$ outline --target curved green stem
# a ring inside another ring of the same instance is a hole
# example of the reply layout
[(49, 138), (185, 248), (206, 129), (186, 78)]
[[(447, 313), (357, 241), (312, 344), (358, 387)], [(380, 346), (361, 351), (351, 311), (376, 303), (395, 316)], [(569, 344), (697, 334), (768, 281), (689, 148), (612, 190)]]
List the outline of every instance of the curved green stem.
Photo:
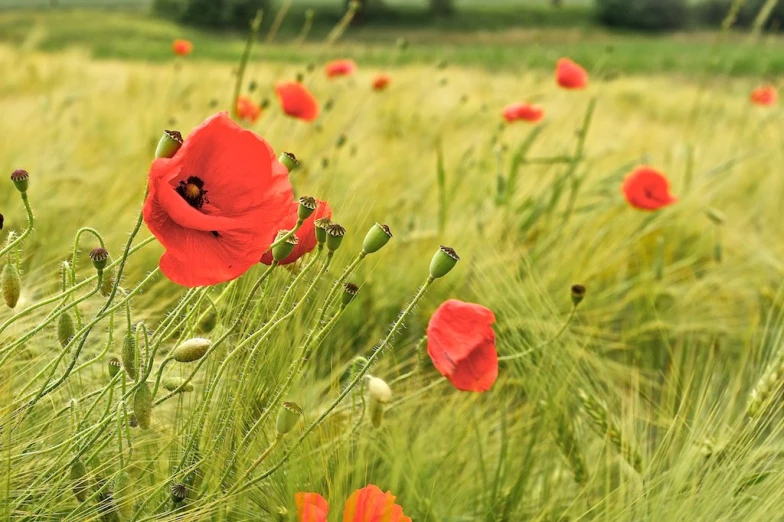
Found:
[(27, 213), (28, 225), (26, 229), (17, 237), (3, 248), (0, 252), (0, 256), (4, 255), (17, 245), (19, 244), (32, 232), (34, 224), (34, 217), (28, 198), (27, 193), (21, 193), (21, 197)]
[(549, 345), (561, 337), (571, 323), (576, 313), (577, 306), (573, 306), (567, 320), (553, 337), (533, 348), (516, 354), (509, 355), (497, 358), (500, 361), (504, 361), (513, 360), (524, 357), (533, 352), (536, 352)]

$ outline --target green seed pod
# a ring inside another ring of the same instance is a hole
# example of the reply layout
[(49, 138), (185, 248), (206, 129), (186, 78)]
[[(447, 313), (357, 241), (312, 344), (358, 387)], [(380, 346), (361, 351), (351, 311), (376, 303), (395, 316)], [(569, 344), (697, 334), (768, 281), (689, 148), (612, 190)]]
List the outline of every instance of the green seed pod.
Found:
[(29, 173), (22, 169), (16, 169), (11, 173), (11, 178), (16, 188), (20, 193), (25, 194), (28, 189), (29, 185)]
[(299, 197), (298, 215), (298, 219), (303, 221), (312, 215), (317, 208), (318, 204), (315, 198), (307, 196)]
[(345, 144), (347, 140), (347, 136), (344, 134), (342, 134), (337, 137), (336, 144), (335, 143), (336, 148), (342, 148)]
[[(170, 377), (163, 380), (162, 384), (164, 388), (168, 391), (172, 392), (179, 389), (182, 384), (185, 380), (181, 378), (174, 377)], [(192, 383), (188, 382), (180, 391), (179, 393), (194, 391), (194, 387)]]
[(575, 307), (579, 305), (585, 297), (586, 291), (586, 287), (580, 284), (576, 284), (571, 286), (571, 299)]
[(340, 246), (346, 233), (346, 229), (340, 225), (336, 223), (332, 223), (327, 227), (326, 232), (326, 236), (327, 248), (332, 252), (336, 251)]
[(122, 362), (118, 357), (114, 356), (107, 361), (107, 365), (110, 378), (114, 378), (118, 374), (122, 367)]
[[(291, 254), (298, 243), (298, 239), (295, 234), (291, 234), (286, 240), (272, 247), (272, 251), (273, 259), (279, 262), (283, 260)], [(288, 234), (289, 231), (285, 230), (280, 230), (277, 235), (276, 242)]]
[(180, 483), (176, 483), (171, 485), (171, 498), (174, 504), (178, 504), (182, 502), (187, 499), (188, 495), (188, 489), (184, 484)]
[(136, 353), (136, 341), (133, 333), (129, 331), (126, 334), (123, 340), (123, 344), (121, 354), (122, 365), (128, 375), (131, 379), (136, 380), (138, 373)]
[(327, 239), (327, 234), (326, 230), (332, 223), (330, 219), (326, 217), (322, 217), (314, 221), (315, 231), (316, 238), (319, 245), (323, 245)]
[(74, 321), (72, 316), (69, 311), (66, 311), (60, 315), (58, 319), (57, 334), (61, 347), (65, 348), (74, 336), (75, 332)]
[(432, 259), (430, 266), (430, 276), (433, 278), (439, 278), (444, 276), (451, 271), (460, 259), (455, 250), (449, 247), (441, 246)]
[(289, 152), (284, 152), (279, 156), (278, 161), (286, 167), (290, 173), (297, 169), (299, 167), (300, 163), (294, 154)]
[(290, 432), (296, 425), (302, 414), (302, 410), (296, 403), (290, 402), (284, 402), (279, 410), (276, 422), (276, 429), (279, 436), (282, 436)]
[(121, 471), (114, 477), (113, 491), (112, 496), (117, 516), (121, 522), (130, 521), (133, 517), (134, 513), (133, 488), (133, 483), (129, 474), (125, 471)]
[(109, 254), (107, 250), (101, 247), (99, 247), (94, 249), (90, 252), (89, 256), (97, 272), (102, 273), (107, 263), (108, 257), (109, 259)]
[(137, 389), (134, 395), (133, 401), (134, 411), (139, 426), (143, 429), (149, 429), (152, 409), (152, 393), (147, 383), (143, 381)]
[(77, 458), (72, 464), (70, 470), (70, 478), (72, 482), (72, 490), (76, 498), (79, 502), (83, 502), (87, 499), (89, 486), (89, 482), (87, 476), (87, 470), (81, 459)]
[(344, 284), (344, 290), (341, 301), (343, 306), (347, 306), (354, 298), (358, 294), (359, 288), (356, 284), (348, 282)]
[(183, 342), (173, 350), (172, 355), (175, 361), (184, 363), (196, 361), (205, 355), (211, 345), (211, 341), (209, 339), (201, 338), (193, 338)]
[(177, 131), (165, 130), (163, 135), (160, 139), (155, 152), (155, 158), (172, 158), (181, 147), (183, 143), (183, 139), (181, 133)]
[(10, 308), (15, 308), (19, 300), (21, 289), (21, 278), (15, 264), (9, 261), (4, 267), (1, 278), (3, 294), (6, 305)]
[(387, 244), (392, 237), (392, 234), (388, 225), (376, 223), (371, 228), (366, 235), (363, 244), (363, 250), (366, 254), (375, 253)]

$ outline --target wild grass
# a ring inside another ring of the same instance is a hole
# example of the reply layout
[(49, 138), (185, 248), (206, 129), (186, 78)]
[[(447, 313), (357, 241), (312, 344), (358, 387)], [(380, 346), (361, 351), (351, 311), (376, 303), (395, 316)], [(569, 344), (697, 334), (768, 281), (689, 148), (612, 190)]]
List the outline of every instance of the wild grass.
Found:
[[(124, 385), (107, 377), (108, 357), (119, 353), (128, 328), (124, 310), (98, 324), (78, 362), (86, 364), (21, 417), (18, 406), (45, 381), (42, 374), (63, 353), (53, 323), (19, 346), (14, 344), (50, 310), (37, 311), (0, 332), (0, 382), (0, 510), (7, 520), (94, 520), (113, 517), (100, 499), (127, 472), (134, 520), (292, 520), (295, 491), (318, 491), (331, 500), (334, 520), (351, 491), (370, 482), (393, 491), (414, 521), (627, 520), (777, 520), (782, 510), (780, 383), (776, 371), (782, 332), (780, 201), (783, 140), (781, 110), (750, 107), (747, 93), (760, 79), (703, 74), (709, 63), (687, 79), (665, 75), (610, 79), (596, 75), (585, 93), (557, 90), (549, 70), (487, 72), (470, 68), (401, 64), (390, 48), (382, 61), (363, 62), (356, 77), (328, 82), (319, 69), (327, 55), (308, 49), (306, 62), (251, 60), (243, 92), (272, 103), (254, 128), (278, 150), (294, 151), (304, 165), (291, 176), (298, 194), (328, 199), (349, 234), (320, 287), (319, 296), (359, 250), (364, 232), (376, 221), (387, 222), (395, 235), (389, 245), (363, 262), (353, 279), (362, 289), (284, 397), (303, 406), (305, 421), (273, 450), (251, 476), (258, 478), (282, 461), (275, 473), (229, 498), (220, 495), (222, 478), (230, 485), (268, 449), (275, 432), (269, 425), (249, 436), (312, 326), (322, 299), (308, 298), (295, 316), (258, 346), (257, 355), (226, 356), (272, 315), (277, 297), (297, 275), (281, 268), (272, 274), (266, 300), (254, 300), (236, 330), (194, 375), (194, 389), (154, 406), (149, 430), (126, 429), (114, 420)], [(25, 45), (0, 47), (1, 171), (29, 170), (36, 227), (21, 251), (23, 287), (17, 310), (0, 310), (0, 324), (59, 291), (61, 263), (72, 257), (74, 232), (84, 225), (98, 229), (116, 260), (136, 219), (153, 150), (163, 127), (188, 131), (210, 114), (230, 107), (233, 64), (186, 59), (167, 64), (94, 59), (83, 49), (41, 53), (32, 32)], [(155, 271), (161, 248), (153, 241), (131, 256), (122, 285), (131, 290), (148, 277), (130, 311), (134, 325), (143, 321), (160, 345), (153, 370), (179, 341), (199, 334), (216, 339), (228, 331), (250, 288), (264, 270), (261, 265), (238, 282), (193, 293), (168, 282)], [(490, 393), (457, 393), (432, 367), (420, 342), (432, 310), (449, 297), (481, 303), (495, 311), (501, 377)], [(358, 412), (361, 396), (349, 397), (296, 448), (293, 443), (344, 389), (355, 356), (369, 356), (427, 276), (429, 258), (440, 243), (455, 247), (462, 259), (453, 273), (435, 283), (370, 371), (390, 383), (394, 396), (379, 430)], [(618, 189), (626, 172), (643, 161), (666, 171), (680, 202), (657, 213), (642, 213), (627, 206)], [(307, 61), (318, 65), (304, 80), (322, 102), (332, 105), (312, 126), (284, 118), (273, 100), (272, 84), (302, 72)], [(519, 98), (542, 103), (548, 114), (541, 126), (500, 126), (502, 106)], [(25, 228), (24, 208), (9, 181), (0, 194), (5, 234)], [(80, 504), (73, 495), (75, 454), (84, 464), (92, 498)], [(87, 235), (79, 245), (76, 283), (95, 273), (85, 255), (95, 242)], [(174, 508), (169, 488), (180, 482), (205, 495)], [(164, 336), (160, 327), (177, 304), (195, 315)], [(562, 334), (571, 310), (569, 286), (584, 283), (589, 292)], [(754, 417), (746, 415), (751, 392), (764, 377), (765, 401)], [(374, 94), (368, 86), (374, 73), (383, 70), (393, 76), (389, 91)], [(92, 317), (105, 302), (96, 295), (79, 304), (82, 321)], [(207, 333), (196, 318), (212, 309), (201, 295), (215, 301), (216, 325)], [(194, 367), (170, 364), (164, 377), (185, 378)], [(143, 227), (136, 244), (150, 236)]]

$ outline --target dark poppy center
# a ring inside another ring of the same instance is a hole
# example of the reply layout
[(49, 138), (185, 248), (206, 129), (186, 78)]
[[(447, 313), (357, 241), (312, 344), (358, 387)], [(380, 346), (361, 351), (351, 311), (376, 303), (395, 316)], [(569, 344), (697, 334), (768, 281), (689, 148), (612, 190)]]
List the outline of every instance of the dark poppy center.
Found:
[(184, 181), (180, 181), (175, 190), (189, 205), (200, 210), (204, 203), (208, 202), (207, 197), (207, 190), (204, 190), (204, 183), (199, 177), (191, 176)]

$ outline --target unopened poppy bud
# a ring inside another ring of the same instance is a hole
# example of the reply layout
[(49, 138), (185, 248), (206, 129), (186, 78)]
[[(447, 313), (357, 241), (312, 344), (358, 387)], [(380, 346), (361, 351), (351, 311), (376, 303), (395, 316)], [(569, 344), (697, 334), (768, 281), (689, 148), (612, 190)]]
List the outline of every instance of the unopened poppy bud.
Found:
[(571, 297), (573, 304), (575, 307), (580, 304), (584, 298), (586, 293), (586, 287), (580, 284), (576, 284), (571, 286)]
[(316, 209), (318, 204), (314, 197), (304, 196), (299, 198), (298, 215), (299, 220), (303, 221), (313, 214)]
[(101, 247), (99, 247), (94, 249), (90, 252), (89, 256), (92, 261), (94, 266), (99, 273), (102, 273), (107, 263), (108, 257), (109, 259), (109, 254), (107, 250)]
[(110, 295), (115, 283), (115, 269), (112, 267), (104, 269), (104, 270), (100, 288), (100, 292), (103, 297), (107, 297)]
[(342, 305), (347, 306), (354, 298), (358, 294), (359, 288), (356, 284), (348, 282), (344, 284), (344, 291), (342, 297)]
[(391, 401), (392, 395), (391, 387), (382, 379), (370, 376), (367, 384), (371, 421), (374, 427), (380, 427), (383, 416), (385, 405)]
[(158, 143), (155, 153), (155, 158), (171, 158), (176, 154), (183, 144), (183, 139), (180, 132), (171, 130), (165, 130)]
[(323, 107), (324, 112), (328, 112), (334, 107), (334, 103), (335, 103), (333, 99), (328, 99), (325, 103)]
[(304, 80), (304, 74), (300, 72), (297, 72), (295, 76), (295, 81), (298, 83), (302, 83)]
[(122, 367), (121, 360), (117, 357), (113, 355), (107, 362), (108, 371), (110, 378), (114, 378), (120, 371)]
[(262, 110), (262, 111), (268, 108), (270, 104), (270, 100), (267, 98), (265, 98), (260, 101), (259, 105)]
[(376, 223), (371, 228), (366, 235), (363, 244), (363, 251), (367, 254), (376, 252), (386, 245), (392, 237), (391, 229), (385, 224)]
[(122, 365), (129, 377), (134, 380), (137, 378), (136, 344), (135, 338), (132, 332), (128, 331), (124, 337), (121, 353), (121, 357)]
[(288, 152), (284, 152), (279, 156), (278, 161), (286, 167), (289, 172), (292, 172), (298, 168), (300, 164), (296, 157), (293, 153)]
[(129, 474), (122, 469), (114, 478), (112, 495), (113, 503), (116, 507), (116, 512), (121, 522), (132, 520), (134, 514), (133, 489), (133, 483)]
[(11, 175), (11, 179), (19, 192), (23, 194), (27, 192), (29, 185), (29, 174), (26, 170), (20, 169), (15, 169)]
[(217, 323), (217, 315), (214, 309), (211, 308), (205, 313), (199, 322), (198, 326), (198, 330), (203, 333), (210, 333), (215, 327)]
[(131, 412), (128, 416), (128, 424), (131, 428), (135, 428), (139, 426), (138, 420), (135, 413)]
[(81, 459), (77, 458), (72, 464), (70, 470), (70, 478), (72, 481), (72, 490), (76, 498), (79, 502), (83, 502), (87, 499), (89, 486), (89, 482), (87, 476), (87, 469)]
[(176, 483), (171, 485), (171, 497), (172, 501), (176, 504), (180, 503), (187, 499), (188, 493), (187, 487), (181, 483)]
[(290, 432), (296, 425), (302, 414), (302, 410), (296, 403), (290, 402), (284, 402), (278, 412), (276, 423), (276, 429), (279, 436), (282, 436)]
[(165, 379), (162, 384), (165, 389), (170, 392), (173, 392), (178, 389), (180, 393), (185, 392), (190, 392), (194, 390), (193, 384), (189, 382), (183, 386), (185, 380), (181, 378), (174, 377), (170, 377)]
[(442, 245), (432, 258), (430, 266), (430, 276), (433, 278), (439, 278), (444, 276), (451, 271), (459, 260), (460, 259), (454, 249)]
[(70, 312), (66, 311), (58, 317), (57, 332), (58, 340), (62, 348), (65, 348), (74, 336), (75, 330), (73, 318)]
[[(281, 261), (291, 254), (298, 243), (298, 237), (294, 234), (290, 234), (285, 240), (276, 245), (272, 249), (272, 253), (274, 261)], [(280, 230), (275, 241), (278, 242), (282, 238), (289, 234), (289, 231), (285, 230)]]
[(346, 143), (347, 139), (347, 138), (345, 134), (340, 134), (337, 139), (336, 142), (336, 148), (341, 148)]
[(327, 248), (333, 252), (337, 250), (340, 246), (346, 233), (346, 229), (337, 223), (333, 223), (328, 226), (326, 230), (327, 238)]
[(2, 284), (2, 289), (5, 302), (8, 307), (13, 309), (17, 304), (20, 296), (21, 288), (21, 278), (18, 270), (15, 264), (9, 261), (4, 267), (0, 281)]
[(185, 341), (175, 348), (171, 355), (175, 361), (184, 363), (196, 361), (205, 355), (211, 345), (211, 340), (204, 338), (193, 338)]
[(134, 413), (139, 426), (144, 430), (149, 429), (150, 425), (152, 406), (152, 394), (147, 382), (142, 382), (136, 390), (134, 396), (133, 401)]
[(330, 219), (326, 217), (322, 217), (314, 221), (315, 231), (316, 238), (319, 245), (323, 245), (326, 241), (327, 237), (327, 229), (332, 223)]
[(712, 208), (708, 208), (705, 212), (708, 219), (712, 221), (716, 225), (723, 225), (726, 221), (726, 215), (720, 211), (716, 209)]

